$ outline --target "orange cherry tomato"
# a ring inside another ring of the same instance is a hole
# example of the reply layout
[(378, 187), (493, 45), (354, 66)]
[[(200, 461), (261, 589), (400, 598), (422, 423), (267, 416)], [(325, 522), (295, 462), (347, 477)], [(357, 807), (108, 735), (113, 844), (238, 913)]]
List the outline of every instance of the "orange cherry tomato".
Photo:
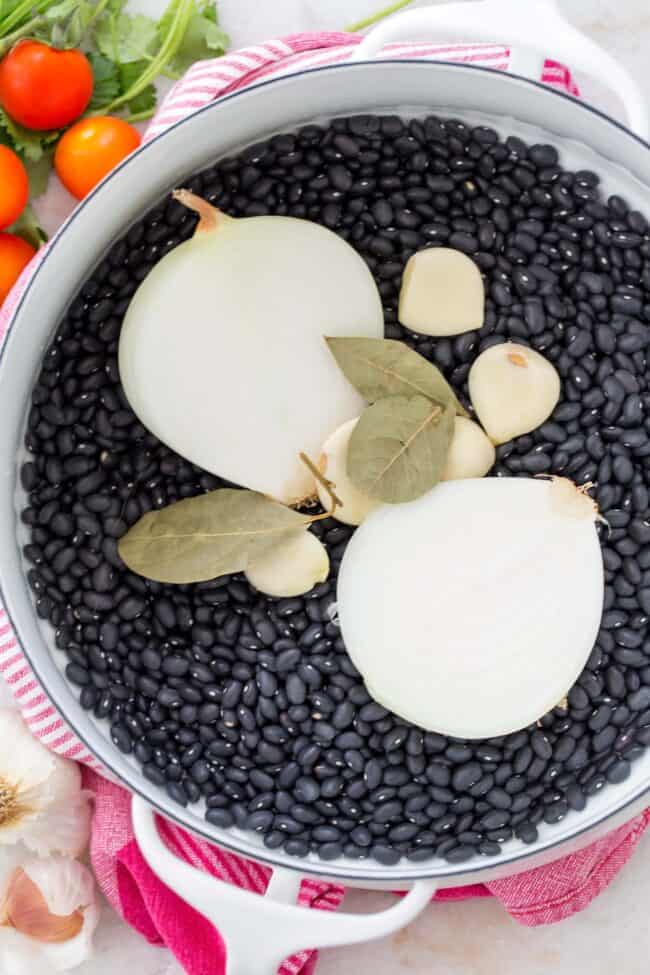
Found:
[(35, 248), (16, 235), (5, 233), (0, 233), (0, 305), (4, 300), (24, 268), (36, 252)]
[(79, 50), (58, 50), (37, 41), (26, 40), (18, 42), (0, 62), (0, 104), (10, 117), (27, 128), (35, 130), (46, 130), (64, 127), (78, 118), (89, 104), (93, 89), (93, 73), (87, 57)]
[(65, 132), (57, 146), (54, 158), (55, 169), (61, 181), (71, 194), (81, 199), (119, 163), (141, 143), (141, 137), (133, 126), (121, 119), (105, 116), (84, 118)]
[(27, 203), (29, 192), (29, 184), (26, 170), (20, 158), (11, 150), (4, 146), (0, 146), (0, 230), (9, 226), (19, 217)]

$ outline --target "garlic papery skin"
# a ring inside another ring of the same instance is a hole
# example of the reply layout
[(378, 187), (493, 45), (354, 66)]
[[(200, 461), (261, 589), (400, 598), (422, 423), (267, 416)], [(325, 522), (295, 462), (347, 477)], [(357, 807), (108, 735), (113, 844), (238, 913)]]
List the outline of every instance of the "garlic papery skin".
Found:
[(99, 912), (96, 902), (94, 881), (90, 871), (76, 860), (56, 856), (42, 859), (31, 858), (5, 868), (1, 886), (0, 931), (0, 969), (4, 975), (33, 975), (37, 972), (62, 972), (74, 968), (92, 955), (92, 937), (98, 921)]
[(557, 405), (560, 395), (560, 377), (553, 364), (533, 349), (514, 343), (501, 343), (485, 350), (477, 358), (473, 364), (468, 377), (468, 387), (472, 404), (484, 429), (495, 444), (502, 444), (518, 436), (531, 432), (547, 420)]
[(119, 370), (126, 397), (143, 424), (173, 449), (206, 470), (290, 505), (316, 495), (314, 478), (298, 457), (301, 450), (315, 457), (332, 428), (362, 412), (364, 401), (345, 377), (328, 350), (324, 336), (384, 337), (383, 311), (377, 286), (365, 262), (347, 242), (326, 228), (306, 220), (276, 216), (231, 219), (187, 192), (178, 197), (202, 215), (195, 237), (179, 245), (157, 263), (135, 293), (127, 312), (119, 340)]
[(483, 281), (478, 267), (466, 254), (451, 248), (437, 247), (420, 250), (409, 258), (404, 271), (399, 299), (398, 317), (400, 322), (413, 331), (438, 337), (451, 336), (479, 328), (483, 325), (485, 300)]
[(80, 771), (76, 764), (49, 751), (30, 734), (18, 712), (11, 709), (0, 709), (0, 844), (13, 844), (21, 841), (30, 849), (42, 856), (54, 852), (75, 856), (84, 850), (88, 842), (90, 822), (89, 796), (82, 790)]
[(486, 478), (443, 482), (415, 502), (379, 508), (359, 527), (347, 546), (338, 578), (337, 601), (342, 634), (347, 649), (373, 697), (396, 714), (424, 728), (455, 737), (475, 739), (503, 735), (531, 725), (560, 702), (582, 672), (596, 640), (603, 608), (604, 574), (593, 501), (572, 484), (528, 478)]
[[(324, 478), (331, 482), (341, 503), (333, 512), (333, 517), (346, 524), (359, 525), (381, 503), (360, 492), (347, 475), (347, 456), (349, 443), (352, 433), (358, 422), (358, 417), (343, 424), (328, 437), (322, 448), (319, 460), (319, 468)], [(319, 499), (326, 511), (330, 505), (330, 499), (326, 487), (317, 481), (317, 488)]]
[(457, 416), (454, 423), (454, 431), (442, 476), (442, 481), (482, 477), (488, 472), (495, 463), (496, 453), (494, 445), (477, 423), (465, 417)]
[(308, 592), (317, 584), (324, 581), (329, 574), (330, 564), (326, 549), (315, 535), (308, 531), (299, 531), (273, 547), (271, 551), (248, 567), (245, 574), (250, 584), (261, 592), (274, 597), (283, 598), (297, 596)]

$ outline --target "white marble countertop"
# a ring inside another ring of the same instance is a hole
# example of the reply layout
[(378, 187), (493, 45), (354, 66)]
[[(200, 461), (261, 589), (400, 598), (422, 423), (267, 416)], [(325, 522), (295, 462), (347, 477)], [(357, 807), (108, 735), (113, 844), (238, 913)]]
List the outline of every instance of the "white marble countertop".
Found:
[[(431, 905), (415, 924), (387, 940), (368, 945), (322, 952), (318, 975), (399, 975), (611, 975), (647, 975), (650, 952), (650, 926), (647, 919), (650, 902), (650, 834), (642, 840), (632, 861), (590, 908), (562, 924), (529, 930), (514, 922), (493, 899)], [(380, 0), (218, 0), (221, 19), (235, 47), (285, 33), (317, 29), (339, 29), (383, 7)], [(650, 6), (646, 0), (559, 0), (571, 20), (624, 63), (650, 95), (650, 64), (646, 55), (650, 44)], [(181, 969), (166, 950), (150, 946), (106, 908), (96, 938), (96, 958), (75, 970), (81, 975), (108, 975), (120, 970), (138, 971), (138, 975), (181, 975)], [(52, 229), (66, 213), (72, 201), (55, 185), (38, 207), (45, 224)], [(347, 897), (346, 908), (355, 911), (374, 911), (386, 905), (391, 895), (354, 891)], [(134, 0), (134, 7), (155, 12), (164, 5), (163, 0)]]

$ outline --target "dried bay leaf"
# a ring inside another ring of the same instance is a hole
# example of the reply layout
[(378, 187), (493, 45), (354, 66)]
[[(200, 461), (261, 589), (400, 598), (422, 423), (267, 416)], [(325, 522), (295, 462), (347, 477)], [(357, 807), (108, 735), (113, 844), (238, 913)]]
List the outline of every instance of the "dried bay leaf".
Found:
[(132, 571), (156, 581), (179, 584), (211, 580), (221, 575), (245, 570), (251, 560), (260, 558), (278, 542), (306, 529), (314, 519), (291, 509), (256, 492), (236, 489), (219, 489), (209, 493), (177, 502), (163, 509), (146, 513), (118, 543), (120, 557)]
[(443, 406), (451, 401), (459, 415), (468, 416), (452, 389), (438, 368), (402, 342), (396, 340), (353, 337), (331, 337), (326, 339), (329, 348), (346, 377), (370, 404), (388, 396), (411, 396), (421, 395)]
[(421, 395), (411, 397), (391, 396), (380, 400), (366, 409), (354, 430), (348, 448), (348, 474), (357, 487), (369, 496), (388, 503), (400, 503), (414, 500), (435, 486), (441, 478), (454, 429), (455, 415), (453, 402), (442, 406)]

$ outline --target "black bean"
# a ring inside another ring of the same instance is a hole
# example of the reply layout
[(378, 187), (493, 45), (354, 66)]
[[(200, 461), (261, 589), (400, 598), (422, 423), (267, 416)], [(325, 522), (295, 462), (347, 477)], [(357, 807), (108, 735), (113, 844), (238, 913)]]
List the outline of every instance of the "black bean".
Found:
[(536, 730), (531, 734), (530, 743), (533, 750), (538, 757), (544, 760), (550, 759), (552, 755), (552, 747), (548, 739), (541, 730)]
[(606, 773), (607, 781), (612, 784), (618, 784), (624, 781), (629, 777), (631, 770), (631, 766), (630, 762), (624, 759), (618, 759), (611, 765), (609, 767)]
[(459, 766), (452, 776), (451, 780), (453, 787), (456, 791), (466, 791), (480, 780), (483, 774), (481, 766), (478, 762), (469, 762)]

